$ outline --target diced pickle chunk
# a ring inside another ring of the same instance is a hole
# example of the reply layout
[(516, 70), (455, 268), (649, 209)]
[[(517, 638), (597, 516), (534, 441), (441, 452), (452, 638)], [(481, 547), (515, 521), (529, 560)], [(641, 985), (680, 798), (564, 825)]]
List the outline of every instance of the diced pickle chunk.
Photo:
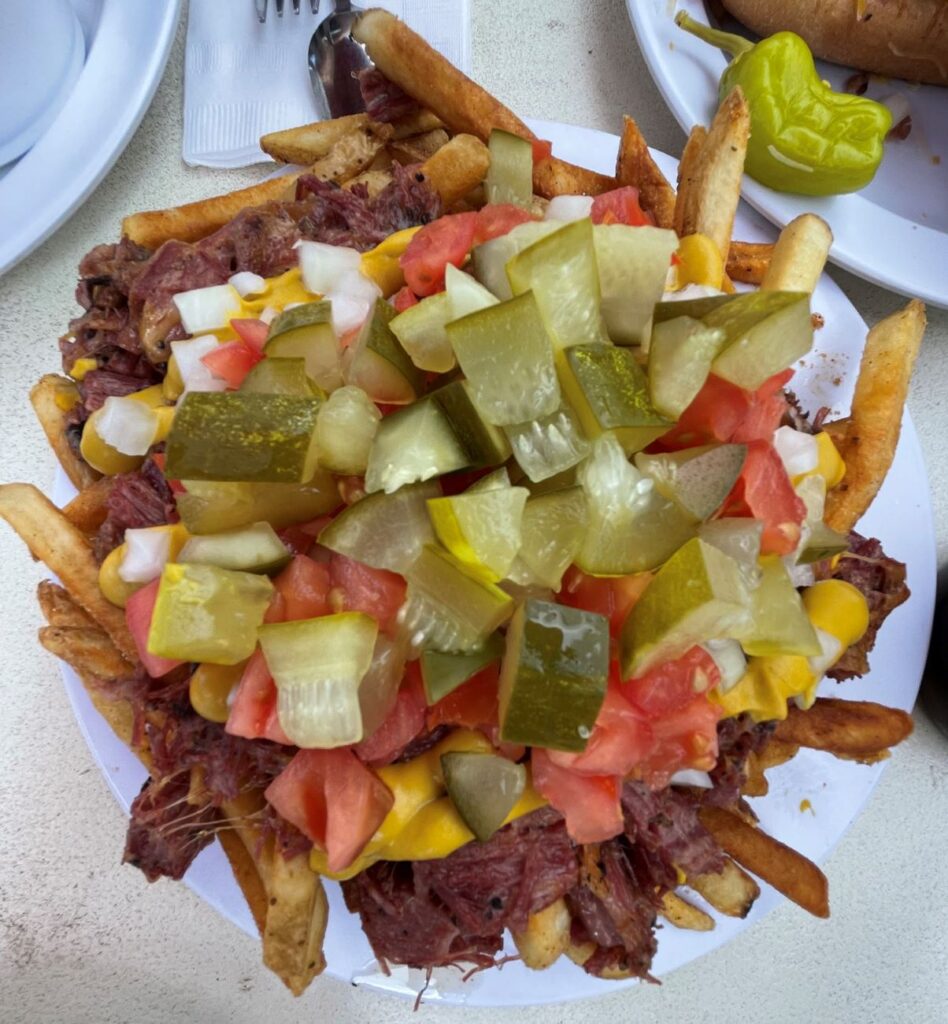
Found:
[(318, 470), (311, 479), (301, 484), (183, 481), (186, 491), (178, 495), (176, 501), (178, 513), (191, 534), (211, 534), (261, 521), (267, 521), (275, 528), (313, 519), (332, 511), (342, 504), (338, 489), (332, 475)]
[(487, 666), (499, 660), (503, 652), (503, 641), (500, 635), (495, 633), (490, 636), (481, 647), (466, 653), (444, 653), (431, 650), (423, 650), (420, 660), (421, 674), (427, 702), (430, 706), (445, 697)]
[(386, 302), (377, 300), (357, 339), (346, 351), (345, 359), (347, 383), (361, 387), (373, 400), (390, 404), (406, 404), (414, 400), (423, 390), (423, 377), (390, 328), (390, 323), (395, 315), (393, 308)]
[(478, 840), (484, 843), (501, 827), (524, 792), (527, 779), (526, 767), (495, 754), (475, 752), (448, 752), (441, 755), (441, 767), (447, 793), (462, 819)]
[(517, 463), (532, 482), (538, 483), (556, 476), (577, 465), (588, 455), (590, 447), (571, 409), (566, 406), (562, 406), (551, 414), (526, 423), (503, 427)]

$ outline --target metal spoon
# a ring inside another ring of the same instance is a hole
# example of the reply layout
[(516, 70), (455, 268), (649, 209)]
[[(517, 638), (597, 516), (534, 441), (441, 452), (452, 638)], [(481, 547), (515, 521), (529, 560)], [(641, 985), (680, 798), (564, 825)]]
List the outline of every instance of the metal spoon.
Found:
[(358, 72), (373, 65), (364, 47), (351, 36), (352, 28), (362, 10), (351, 6), (350, 0), (336, 0), (335, 11), (319, 25), (310, 42), (308, 55), (311, 83), (323, 117), (337, 117), (365, 110), (358, 79)]

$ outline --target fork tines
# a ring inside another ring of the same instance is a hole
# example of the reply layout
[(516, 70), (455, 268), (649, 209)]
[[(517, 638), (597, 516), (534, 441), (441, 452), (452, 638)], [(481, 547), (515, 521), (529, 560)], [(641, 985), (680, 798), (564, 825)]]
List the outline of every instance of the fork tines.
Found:
[[(266, 21), (268, 5), (268, 0), (255, 0), (255, 7), (258, 19), (262, 23)], [(285, 0), (274, 0), (274, 4), (277, 17), (282, 17), (284, 13)], [(309, 5), (313, 14), (317, 14), (319, 9), (320, 0), (309, 0)], [(300, 14), (301, 0), (291, 0), (293, 12), (295, 14)]]

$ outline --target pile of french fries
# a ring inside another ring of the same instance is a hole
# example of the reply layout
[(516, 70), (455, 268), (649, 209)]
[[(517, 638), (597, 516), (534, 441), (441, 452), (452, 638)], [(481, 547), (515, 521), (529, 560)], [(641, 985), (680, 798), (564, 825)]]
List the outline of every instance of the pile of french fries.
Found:
[[(348, 189), (360, 184), (376, 195), (391, 179), (393, 164), (415, 164), (440, 194), (445, 210), (472, 208), (483, 202), (481, 187), (488, 168), (487, 140), (494, 127), (531, 139), (536, 137), (511, 111), (452, 66), (398, 20), (374, 10), (362, 17), (356, 32), (381, 71), (421, 104), (422, 110), (393, 124), (378, 124), (362, 114), (276, 132), (260, 140), (265, 152), (296, 169), (250, 188), (172, 209), (134, 214), (123, 221), (123, 233), (152, 250), (171, 238), (193, 242), (217, 230), (243, 209), (290, 197), (299, 173), (314, 174)], [(677, 190), (662, 176), (634, 120), (626, 116), (613, 178), (550, 157), (536, 162), (533, 179), (537, 205), (559, 194), (595, 194), (623, 185), (635, 185), (657, 224), (685, 235), (700, 231), (714, 241), (731, 279), (774, 289), (813, 290), (832, 242), (829, 229), (821, 219), (807, 214), (788, 225), (774, 245), (731, 240), (749, 129), (748, 106), (739, 88), (725, 99), (710, 126), (693, 128), (680, 162)], [(66, 444), (63, 428), (75, 382), (48, 374), (30, 394), (35, 411), (79, 496), (60, 511), (31, 484), (0, 485), (0, 513), (63, 584), (40, 583), (37, 596), (48, 625), (39, 632), (40, 643), (72, 666), (87, 685), (98, 711), (149, 766), (149, 749), (135, 733), (129, 704), (108, 697), (109, 681), (129, 676), (138, 659), (122, 613), (102, 597), (91, 541), (105, 516), (110, 480), (99, 478)], [(223, 807), (220, 839), (262, 935), (264, 961), (298, 995), (324, 967), (322, 948), (328, 909), (322, 885), (304, 855), (286, 861), (260, 833), (261, 793), (246, 793)], [(894, 457), (911, 371), (925, 325), (924, 307), (913, 302), (872, 329), (863, 356), (850, 417), (830, 426), (847, 463), (846, 481), (829, 495), (827, 520), (834, 529), (848, 532), (870, 504)], [(745, 917), (759, 893), (756, 875), (816, 916), (828, 916), (827, 879), (816, 865), (761, 830), (750, 812), (705, 807), (701, 819), (728, 856), (722, 873), (687, 877), (684, 889), (664, 896), (663, 916), (678, 928), (712, 930), (715, 920), (696, 900), (724, 915)], [(807, 712), (793, 708), (762, 752), (751, 757), (745, 796), (767, 794), (766, 772), (807, 748), (869, 763), (881, 759), (913, 729), (908, 714), (867, 702), (819, 699)], [(570, 944), (570, 912), (561, 900), (532, 916), (525, 931), (514, 937), (522, 959), (530, 968), (545, 969), (564, 954), (581, 964), (594, 950)], [(594, 846), (582, 850), (582, 871), (592, 889), (603, 883)], [(195, 773), (191, 800), (201, 802), (201, 778)]]

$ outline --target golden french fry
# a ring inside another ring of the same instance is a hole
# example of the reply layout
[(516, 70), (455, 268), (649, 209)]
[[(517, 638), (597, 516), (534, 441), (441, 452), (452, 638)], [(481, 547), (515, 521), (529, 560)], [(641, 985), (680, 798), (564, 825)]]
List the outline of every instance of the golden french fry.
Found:
[(106, 600), (98, 587), (98, 568), (89, 545), (83, 536), (36, 487), (26, 484), (9, 484), (0, 486), (0, 516), (7, 521), (25, 542), (34, 556), (45, 563), (62, 581), (66, 589), (79, 605), (108, 633), (118, 650), (132, 663), (137, 663), (138, 657), (136, 646), (126, 625), (124, 612)]
[(725, 271), (730, 279), (744, 283), (760, 285), (768, 268), (774, 247), (774, 243), (753, 243), (731, 240), (729, 247)]
[(30, 391), (30, 400), (40, 424), (49, 443), (70, 480), (77, 489), (82, 490), (97, 480), (100, 476), (73, 449), (69, 443), (66, 432), (66, 419), (70, 410), (79, 399), (77, 384), (68, 378), (55, 374), (47, 374), (42, 377)]
[(42, 580), (37, 587), (37, 598), (42, 613), (50, 626), (62, 628), (96, 628), (96, 623), (70, 596), (64, 588), (50, 580)]
[(625, 116), (623, 133), (621, 137), (616, 169), (616, 185), (621, 186), (634, 186), (639, 190), (641, 206), (652, 215), (658, 227), (669, 229), (674, 227), (675, 191), (662, 173), (652, 157), (645, 139), (633, 117)]
[(576, 943), (571, 941), (565, 951), (566, 955), (571, 961), (579, 966), (583, 966), (595, 952), (596, 946), (594, 942)]
[(709, 931), (714, 929), (714, 920), (705, 912), (694, 906), (675, 892), (669, 891), (663, 895), (661, 913), (673, 926), (683, 929), (695, 931)]
[(322, 180), (342, 183), (367, 170), (392, 136), (392, 128), (387, 125), (377, 125), (373, 123), (364, 129), (356, 131), (338, 140), (328, 152), (314, 162), (306, 173), (311, 174)]
[(807, 213), (799, 216), (784, 227), (774, 245), (769, 265), (761, 283), (761, 290), (799, 291), (811, 293), (816, 286), (825, 266), (833, 239), (832, 232), (826, 222), (815, 214)]
[(392, 182), (392, 175), (388, 170), (376, 169), (370, 169), (348, 181), (343, 187), (347, 189), (351, 189), (358, 185), (364, 185), (370, 197), (374, 198)]
[(438, 129), (444, 129), (442, 121), (430, 110), (423, 108), (419, 109), (400, 118), (390, 123), (393, 130), (393, 139), (400, 139), (429, 132)]
[(420, 172), (424, 174), (441, 197), (444, 208), (448, 209), (483, 181), (489, 167), (489, 153), (487, 147), (472, 135), (462, 134), (456, 136), (421, 165)]
[(688, 877), (686, 884), (697, 892), (713, 907), (725, 916), (745, 918), (761, 892), (755, 880), (729, 858), (725, 861), (724, 869), (719, 873), (708, 873)]
[(926, 325), (925, 306), (914, 298), (905, 307), (881, 321), (870, 330), (862, 357), (848, 423), (842, 437), (834, 436), (846, 466), (846, 475), (841, 483), (827, 495), (824, 520), (832, 529), (848, 534), (872, 502), (892, 463), (900, 434), (902, 415), (912, 373)]
[(594, 196), (616, 188), (616, 179), (572, 164), (551, 156), (534, 164), (534, 191), (544, 198), (552, 198), (558, 195), (567, 195), (578, 194)]
[(558, 899), (547, 907), (531, 915), (528, 919), (527, 927), (523, 932), (513, 933), (513, 938), (525, 966), (535, 970), (543, 970), (550, 966), (566, 951), (570, 944), (571, 917), (564, 900)]
[(785, 741), (772, 735), (764, 748), (755, 755), (761, 770), (765, 771), (791, 760), (798, 753), (799, 745)]
[(913, 723), (910, 715), (903, 711), (867, 701), (851, 701), (832, 698), (817, 698), (812, 707), (804, 711), (791, 704), (787, 718), (779, 723), (775, 735), (779, 740), (859, 760), (874, 758), (906, 739), (913, 732)]
[(700, 156), (707, 137), (707, 129), (701, 125), (694, 125), (690, 132), (679, 161), (677, 176), (677, 188), (673, 226), (679, 238), (690, 232), (686, 230), (686, 225), (694, 221), (694, 211), (696, 195), (695, 184), (700, 162)]
[(425, 161), (449, 141), (448, 133), (443, 129), (437, 128), (428, 132), (391, 141), (387, 147), (393, 158), (402, 164), (411, 164)]
[(87, 674), (102, 680), (117, 679), (130, 676), (134, 667), (121, 656), (108, 636), (100, 628), (46, 626), (39, 630), (39, 641), (46, 649), (68, 663), (80, 674)]
[(75, 498), (63, 507), (63, 515), (81, 532), (88, 535), (95, 534), (108, 515), (107, 500), (112, 488), (113, 478), (106, 476), (83, 488)]
[(769, 786), (757, 755), (753, 751), (747, 756), (746, 767), (747, 778), (741, 789), (742, 795), (749, 797), (765, 796), (768, 792)]
[[(726, 262), (736, 212), (740, 196), (741, 181), (750, 129), (750, 112), (740, 86), (734, 88), (721, 104), (697, 153), (689, 154), (691, 138), (682, 159), (682, 169), (680, 173), (679, 198), (682, 208), (679, 235), (701, 233), (712, 240)], [(676, 205), (676, 230), (678, 226), (678, 209)]]
[(763, 879), (794, 902), (815, 916), (827, 918), (829, 914), (827, 878), (819, 868), (796, 851), (749, 824), (730, 811), (705, 805), (700, 812), (701, 821), (726, 853), (749, 871)]
[(281, 162), (302, 165), (310, 165), (328, 154), (338, 142), (361, 133), (370, 133), (372, 123), (366, 113), (361, 113), (307, 124), (262, 135), (260, 145), (264, 152)]

